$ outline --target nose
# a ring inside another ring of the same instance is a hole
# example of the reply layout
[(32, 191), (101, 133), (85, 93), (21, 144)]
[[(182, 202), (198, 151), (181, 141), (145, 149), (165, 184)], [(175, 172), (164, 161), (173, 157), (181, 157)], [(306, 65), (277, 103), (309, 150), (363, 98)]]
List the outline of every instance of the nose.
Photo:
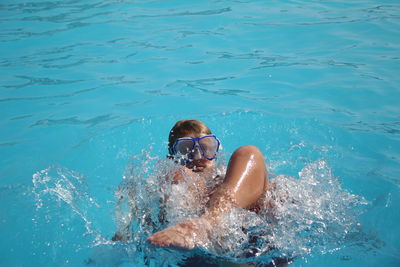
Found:
[(197, 160), (202, 158), (202, 154), (200, 148), (197, 146), (196, 145), (193, 149), (193, 152), (190, 154), (192, 154), (192, 158), (193, 160)]

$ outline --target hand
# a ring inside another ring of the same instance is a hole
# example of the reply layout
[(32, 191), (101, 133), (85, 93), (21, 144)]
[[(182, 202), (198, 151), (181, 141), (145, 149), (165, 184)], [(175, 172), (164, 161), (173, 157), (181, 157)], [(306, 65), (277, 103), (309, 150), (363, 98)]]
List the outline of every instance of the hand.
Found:
[(154, 234), (148, 238), (148, 241), (154, 245), (161, 247), (168, 247), (181, 249), (188, 250), (192, 249), (198, 246), (206, 247), (209, 240), (209, 233), (213, 230), (209, 222), (203, 218), (197, 218), (195, 219), (190, 219), (182, 222), (178, 224), (167, 228)]
[(185, 167), (183, 167), (176, 171), (172, 176), (172, 182), (173, 184), (177, 184), (182, 180), (186, 178), (184, 177), (190, 176), (194, 175), (193, 174), (192, 170), (189, 169)]

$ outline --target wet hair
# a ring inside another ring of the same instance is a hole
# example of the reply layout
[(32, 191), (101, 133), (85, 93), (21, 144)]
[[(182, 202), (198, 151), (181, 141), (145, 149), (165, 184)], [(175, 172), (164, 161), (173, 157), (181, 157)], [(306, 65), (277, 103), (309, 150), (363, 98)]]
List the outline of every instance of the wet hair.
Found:
[(207, 135), (211, 134), (211, 130), (202, 122), (198, 120), (181, 120), (177, 122), (176, 123), (170, 131), (169, 135), (168, 144), (169, 154), (173, 154), (171, 152), (173, 146), (175, 142), (178, 138), (186, 137), (186, 136), (202, 134)]

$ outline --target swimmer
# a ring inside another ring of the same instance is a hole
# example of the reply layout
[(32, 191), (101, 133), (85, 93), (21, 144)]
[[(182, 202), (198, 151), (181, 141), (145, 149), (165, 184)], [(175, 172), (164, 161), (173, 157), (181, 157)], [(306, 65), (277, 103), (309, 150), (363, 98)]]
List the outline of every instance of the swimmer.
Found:
[[(219, 222), (223, 214), (235, 208), (242, 208), (256, 211), (259, 207), (257, 202), (270, 187), (267, 169), (263, 156), (257, 147), (250, 145), (245, 145), (236, 149), (232, 155), (229, 161), (223, 182), (211, 191), (206, 209), (202, 216), (185, 220), (177, 224), (155, 233), (148, 238), (148, 241), (154, 245), (161, 247), (169, 247), (189, 250), (202, 245), (209, 241), (209, 237), (214, 228)], [(170, 132), (169, 137), (169, 158), (173, 159), (178, 154), (186, 157), (179, 162), (184, 166), (185, 175), (200, 177), (205, 180), (215, 178), (212, 174), (216, 163), (215, 159), (220, 148), (220, 142), (205, 124), (197, 120), (183, 120), (177, 122)], [(173, 183), (178, 183), (186, 177), (181, 172), (177, 172), (173, 177)]]

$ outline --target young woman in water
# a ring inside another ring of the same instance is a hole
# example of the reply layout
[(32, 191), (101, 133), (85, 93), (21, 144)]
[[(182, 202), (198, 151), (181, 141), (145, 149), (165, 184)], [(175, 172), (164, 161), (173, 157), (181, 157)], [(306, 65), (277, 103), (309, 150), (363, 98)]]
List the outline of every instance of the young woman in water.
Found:
[[(257, 202), (270, 187), (266, 165), (263, 157), (257, 146), (245, 145), (235, 150), (230, 159), (223, 182), (211, 191), (205, 211), (202, 216), (185, 220), (175, 225), (155, 233), (148, 238), (149, 243), (162, 247), (172, 247), (184, 249), (191, 249), (207, 242), (214, 226), (218, 224), (223, 214), (235, 208), (242, 208), (252, 210), (258, 210)], [(184, 179), (195, 176), (205, 180), (214, 178), (215, 159), (221, 143), (205, 124), (197, 120), (183, 120), (177, 122), (170, 132), (169, 137), (169, 158), (176, 158), (181, 155), (180, 163), (184, 166), (184, 174), (177, 172), (172, 176), (173, 183), (178, 183)]]

